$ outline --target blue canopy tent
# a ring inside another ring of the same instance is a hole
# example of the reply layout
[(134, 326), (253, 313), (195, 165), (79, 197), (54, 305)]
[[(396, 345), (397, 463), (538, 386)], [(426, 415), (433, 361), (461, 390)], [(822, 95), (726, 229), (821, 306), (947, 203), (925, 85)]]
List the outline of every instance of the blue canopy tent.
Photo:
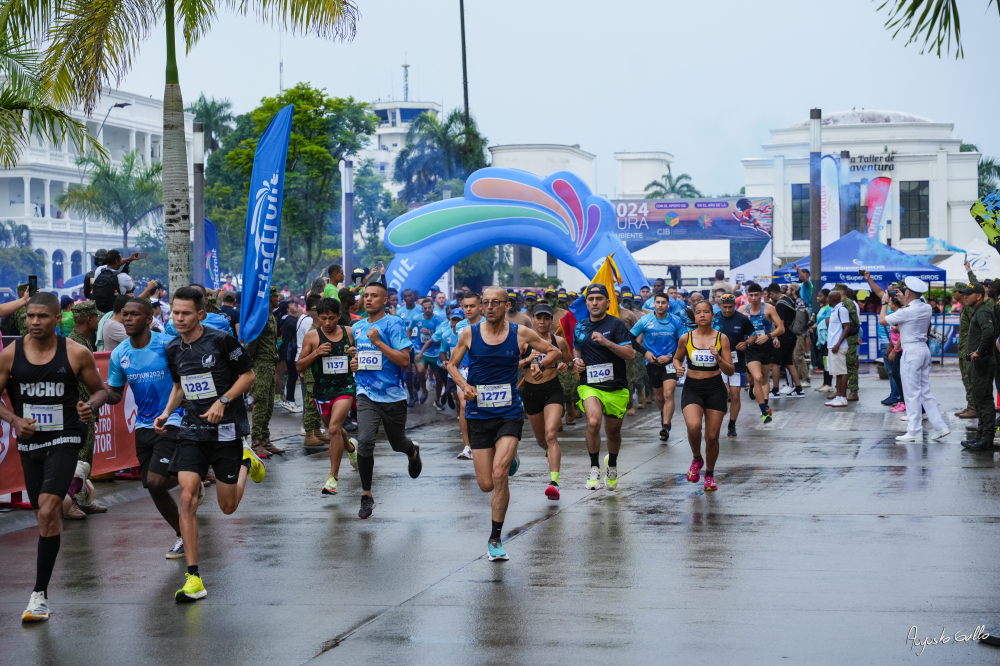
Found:
[[(882, 287), (910, 276), (915, 276), (927, 282), (945, 282), (947, 271), (929, 263), (921, 257), (911, 255), (888, 246), (857, 231), (853, 231), (822, 249), (822, 262), (821, 283), (866, 284), (858, 272), (861, 268), (869, 271), (873, 281)], [(789, 265), (775, 272), (778, 282), (799, 281), (796, 269)], [(801, 268), (811, 269), (808, 256), (795, 263)]]

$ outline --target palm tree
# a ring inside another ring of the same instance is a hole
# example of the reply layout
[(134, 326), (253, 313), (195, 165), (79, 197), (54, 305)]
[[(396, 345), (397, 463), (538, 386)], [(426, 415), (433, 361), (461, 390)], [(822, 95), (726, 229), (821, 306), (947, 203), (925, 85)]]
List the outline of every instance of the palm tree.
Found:
[(232, 112), (232, 105), (229, 99), (207, 99), (203, 92), (198, 100), (187, 107), (186, 111), (195, 115), (194, 121), (204, 123), (204, 147), (206, 156), (221, 147), (223, 138), (235, 127), (235, 118)]
[[(90, 135), (86, 125), (72, 118), (67, 112), (53, 104), (49, 91), (39, 78), (41, 59), (38, 53), (31, 49), (28, 42), (0, 39), (0, 73), (4, 78), (0, 88), (0, 163), (6, 168), (13, 168), (33, 134), (40, 134), (57, 145), (69, 140), (80, 154), (85, 151)], [(91, 142), (97, 154), (106, 158), (107, 153), (104, 147)]]
[(997, 189), (1000, 184), (1000, 164), (995, 157), (981, 156), (978, 168), (978, 192), (980, 199)]
[(123, 252), (128, 246), (128, 233), (150, 216), (159, 216), (163, 209), (163, 197), (161, 183), (162, 163), (144, 164), (139, 150), (124, 155), (120, 167), (89, 157), (77, 159), (77, 166), (93, 171), (87, 187), (73, 186), (56, 201), (62, 208), (105, 221), (123, 232)]
[(661, 181), (654, 180), (644, 188), (647, 199), (679, 198), (697, 198), (703, 196), (691, 183), (691, 177), (687, 174), (682, 174), (674, 178), (672, 174), (671, 166), (667, 164), (668, 170)]
[[(878, 7), (877, 12), (889, 5), (889, 16), (885, 24), (886, 28), (890, 30), (895, 29), (892, 36), (893, 40), (901, 31), (909, 29), (912, 24), (913, 29), (905, 45), (918, 42), (923, 38), (923, 45), (920, 52), (935, 51), (939, 59), (943, 46), (946, 53), (950, 53), (952, 34), (954, 30), (956, 50), (956, 59), (965, 56), (961, 41), (961, 29), (957, 0), (884, 0)], [(993, 0), (987, 0), (987, 8), (993, 4)], [(996, 5), (1000, 13), (1000, 1)]]
[(420, 200), (433, 190), (437, 182), (458, 178), (463, 180), (472, 172), (485, 166), (485, 154), (486, 138), (481, 136), (473, 119), (466, 127), (464, 113), (461, 109), (454, 109), (442, 123), (433, 113), (425, 112), (416, 118), (411, 125), (406, 136), (404, 146), (397, 156), (394, 168), (393, 180), (404, 185), (399, 198), (407, 202)]
[(28, 248), (32, 247), (32, 241), (30, 231), (28, 225), (18, 223), (12, 220), (7, 220), (0, 223), (0, 248), (8, 249), (11, 248)]
[(51, 86), (56, 104), (67, 107), (81, 103), (87, 114), (92, 113), (104, 87), (117, 88), (129, 70), (141, 43), (162, 23), (166, 40), (166, 65), (163, 107), (163, 172), (164, 212), (170, 261), (169, 287), (172, 292), (190, 282), (189, 238), (190, 234), (189, 194), (184, 124), (184, 109), (175, 54), (175, 27), (180, 27), (187, 53), (208, 31), (221, 8), (227, 7), (242, 15), (253, 12), (264, 22), (295, 32), (327, 38), (354, 39), (358, 10), (353, 0), (251, 0), (246, 2), (210, 0), (174, 0), (166, 2), (134, 2), (118, 0), (6, 0), (0, 7), (0, 35), (15, 35), (48, 41), (44, 75)]

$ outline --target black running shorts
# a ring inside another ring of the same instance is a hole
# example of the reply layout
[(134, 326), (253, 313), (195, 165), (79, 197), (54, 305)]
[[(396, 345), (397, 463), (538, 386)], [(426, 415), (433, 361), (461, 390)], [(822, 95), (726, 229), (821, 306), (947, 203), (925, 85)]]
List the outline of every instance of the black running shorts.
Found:
[(687, 378), (682, 391), (682, 410), (690, 405), (698, 405), (704, 410), (711, 410), (725, 412), (728, 407), (728, 391), (720, 375), (703, 379)]
[(532, 416), (543, 412), (545, 407), (549, 405), (564, 405), (564, 396), (562, 386), (558, 376), (548, 381), (538, 384), (533, 384), (526, 381), (519, 388), (524, 410), (527, 415)]
[(184, 471), (198, 473), (204, 480), (210, 465), (213, 469), (219, 483), (233, 484), (237, 483), (243, 456), (243, 447), (240, 439), (228, 441), (197, 441), (178, 439), (175, 454), (169, 466), (170, 473), (175, 474)]
[(21, 451), (20, 456), (26, 489), (32, 509), (39, 509), (39, 495), (45, 493), (63, 498), (68, 491), (77, 467), (80, 450), (79, 446), (56, 445), (31, 451)]
[(520, 440), (522, 435), (523, 418), (512, 419), (496, 418), (488, 419), (468, 419), (467, 422), (471, 449), (485, 449), (494, 448), (500, 438), (506, 436), (512, 436)]
[(774, 348), (771, 340), (761, 344), (756, 344), (748, 345), (744, 357), (747, 364), (754, 362), (760, 363), (764, 366), (769, 366), (772, 362)]
[(136, 428), (135, 433), (136, 453), (140, 468), (140, 475), (143, 487), (148, 489), (147, 478), (147, 473), (151, 472), (167, 478), (171, 477), (170, 464), (175, 454), (179, 429), (177, 426), (167, 426), (165, 434), (161, 435), (152, 428)]
[(646, 365), (646, 373), (651, 385), (655, 389), (660, 389), (665, 381), (677, 381), (678, 379), (676, 372), (668, 373), (667, 368), (668, 366), (656, 363), (650, 363)]
[(783, 367), (792, 366), (794, 363), (794, 352), (798, 338), (792, 334), (780, 336), (779, 341), (780, 347), (774, 350), (774, 357), (771, 363), (777, 364)]

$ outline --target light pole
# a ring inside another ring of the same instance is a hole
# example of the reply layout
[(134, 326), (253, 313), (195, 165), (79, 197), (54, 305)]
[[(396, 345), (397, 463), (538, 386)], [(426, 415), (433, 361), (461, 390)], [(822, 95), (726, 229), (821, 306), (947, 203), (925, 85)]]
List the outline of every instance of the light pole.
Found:
[(343, 207), (342, 246), (342, 258), (344, 275), (350, 279), (354, 271), (353, 258), (353, 236), (354, 232), (353, 221), (353, 203), (354, 199), (353, 186), (353, 162), (349, 160), (343, 160)]
[(464, 10), (464, 0), (460, 0), (461, 45), (462, 49), (463, 82), (464, 100), (465, 126), (467, 131), (470, 126), (470, 119), (468, 93), (468, 85), (466, 59), (466, 46), (465, 33)]
[(204, 122), (193, 122), (193, 228), (194, 238), (193, 247), (194, 253), (193, 282), (202, 285), (206, 285), (205, 229), (204, 216)]
[(822, 232), (820, 203), (821, 171), (821, 109), (815, 108), (810, 110), (810, 159), (809, 163), (810, 183), (810, 264), (812, 288), (812, 301), (811, 306), (814, 313), (819, 311), (818, 296), (823, 283), (822, 278)]
[[(87, 217), (85, 213), (82, 219), (82, 251), (84, 268), (87, 264), (88, 255), (87, 242)], [(103, 128), (111, 112), (117, 108), (124, 108), (132, 104), (127, 102), (121, 102), (113, 105), (109, 109), (96, 135), (100, 137), (103, 145)], [(80, 180), (81, 188), (84, 184), (84, 178), (87, 171), (80, 169)], [(123, 248), (124, 252), (128, 248)]]

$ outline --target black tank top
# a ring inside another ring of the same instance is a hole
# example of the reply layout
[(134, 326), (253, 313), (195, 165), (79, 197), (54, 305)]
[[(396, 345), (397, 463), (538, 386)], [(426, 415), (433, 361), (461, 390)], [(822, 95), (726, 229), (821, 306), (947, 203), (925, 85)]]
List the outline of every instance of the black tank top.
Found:
[(354, 395), (356, 390), (354, 376), (347, 367), (347, 372), (339, 372), (344, 364), (350, 363), (346, 350), (351, 345), (345, 327), (340, 326), (342, 334), (341, 340), (335, 342), (326, 337), (321, 329), (317, 327), (318, 339), (318, 345), (329, 343), (331, 347), (330, 355), (317, 357), (311, 367), (313, 379), (313, 395), (316, 400), (324, 401), (345, 395)]
[(15, 414), (24, 419), (36, 418), (34, 435), (29, 440), (19, 441), (19, 450), (30, 450), (63, 444), (81, 446), (86, 435), (87, 425), (81, 421), (77, 412), (77, 403), (79, 399), (78, 380), (74, 373), (68, 356), (66, 338), (57, 335), (57, 345), (55, 354), (49, 362), (42, 365), (34, 365), (27, 360), (24, 352), (23, 339), (15, 342), (14, 359), (7, 388)]

